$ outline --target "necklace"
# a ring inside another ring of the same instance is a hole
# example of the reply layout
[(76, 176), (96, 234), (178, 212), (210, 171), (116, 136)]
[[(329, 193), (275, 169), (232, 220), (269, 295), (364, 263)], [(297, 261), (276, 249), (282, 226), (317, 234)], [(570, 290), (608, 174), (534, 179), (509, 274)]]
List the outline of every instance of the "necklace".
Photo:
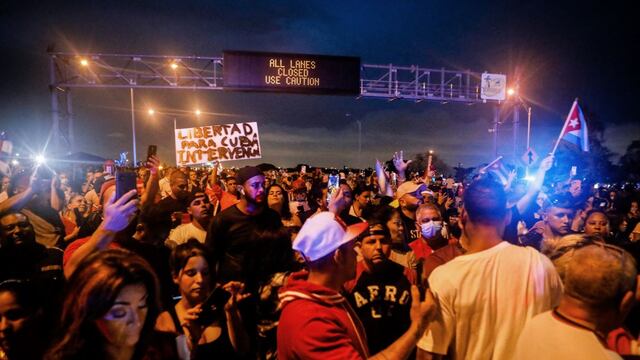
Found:
[(593, 327), (582, 323), (575, 320), (561, 313), (558, 308), (554, 308), (552, 312), (554, 316), (569, 324), (582, 329), (592, 332), (598, 339), (602, 344), (606, 344), (606, 339), (605, 335), (598, 331)]

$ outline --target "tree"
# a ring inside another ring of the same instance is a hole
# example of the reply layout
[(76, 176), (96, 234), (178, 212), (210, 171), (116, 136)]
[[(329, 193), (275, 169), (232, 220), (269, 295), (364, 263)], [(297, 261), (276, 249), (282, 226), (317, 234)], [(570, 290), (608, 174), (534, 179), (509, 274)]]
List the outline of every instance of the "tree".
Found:
[(620, 159), (619, 164), (623, 172), (624, 179), (635, 182), (640, 181), (640, 140), (634, 140), (627, 148), (625, 153)]
[[(423, 175), (428, 164), (428, 155), (423, 153), (415, 155), (411, 164), (408, 166), (406, 175), (408, 176), (412, 173), (417, 173), (421, 176)], [(441, 159), (435, 154), (432, 154), (432, 166), (435, 170), (438, 175), (443, 175), (447, 176), (453, 173), (452, 168)]]

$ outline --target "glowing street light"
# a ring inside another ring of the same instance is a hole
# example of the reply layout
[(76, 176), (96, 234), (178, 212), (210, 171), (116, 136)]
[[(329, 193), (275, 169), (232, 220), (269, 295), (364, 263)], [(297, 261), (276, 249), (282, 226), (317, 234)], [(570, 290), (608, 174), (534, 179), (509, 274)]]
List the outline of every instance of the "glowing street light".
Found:
[(11, 163), (13, 163), (11, 164), (15, 166), (19, 165), (19, 161), (17, 159), (13, 159)]
[(178, 67), (178, 65), (175, 61), (171, 63), (170, 66), (173, 70), (176, 70)]
[(198, 116), (202, 115), (201, 114), (201, 113), (200, 109), (196, 109), (195, 111), (195, 115)]
[(149, 108), (148, 110), (148, 114), (151, 116), (153, 116), (155, 114), (155, 110), (153, 108)]
[(516, 95), (515, 94), (516, 92), (514, 88), (509, 88), (507, 91), (507, 95), (510, 96)]
[(84, 67), (87, 67), (89, 65), (89, 61), (87, 59), (83, 58), (80, 61), (80, 65)]

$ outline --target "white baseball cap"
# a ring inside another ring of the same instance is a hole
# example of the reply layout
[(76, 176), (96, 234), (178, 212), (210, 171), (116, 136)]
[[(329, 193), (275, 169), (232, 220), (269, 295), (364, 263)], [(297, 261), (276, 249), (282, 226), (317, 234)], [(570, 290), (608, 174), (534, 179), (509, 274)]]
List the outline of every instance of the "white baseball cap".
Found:
[(368, 229), (368, 223), (364, 222), (358, 223), (347, 227), (341, 219), (331, 212), (321, 212), (314, 215), (305, 222), (295, 239), (292, 246), (294, 250), (299, 251), (308, 262), (313, 262), (329, 254), (337, 249), (342, 245), (354, 239)]

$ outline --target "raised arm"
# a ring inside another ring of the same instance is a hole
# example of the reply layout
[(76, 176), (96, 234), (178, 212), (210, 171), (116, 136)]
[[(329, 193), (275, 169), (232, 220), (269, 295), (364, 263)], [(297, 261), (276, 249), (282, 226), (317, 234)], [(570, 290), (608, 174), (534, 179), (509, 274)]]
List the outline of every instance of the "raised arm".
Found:
[(135, 198), (136, 192), (135, 189), (126, 193), (119, 199), (115, 201), (115, 192), (113, 192), (104, 207), (104, 219), (97, 229), (87, 242), (78, 247), (64, 265), (64, 274), (68, 279), (85, 257), (97, 251), (106, 249), (115, 237), (116, 233), (126, 228), (131, 221), (135, 216), (139, 201)]
[(409, 160), (405, 162), (403, 156), (403, 152), (402, 150), (399, 152), (395, 152), (393, 156), (393, 163), (395, 167), (398, 172), (398, 183), (403, 183), (406, 179), (406, 170), (408, 166), (412, 161), (413, 160)]
[(553, 155), (548, 155), (541, 163), (539, 169), (535, 177), (524, 196), (516, 202), (517, 209), (519, 213), (524, 213), (531, 203), (535, 198), (541, 189), (544, 182), (545, 176), (547, 171), (552, 167), (553, 161)]
[(142, 209), (143, 208), (154, 203), (155, 198), (159, 190), (158, 167), (159, 169), (160, 159), (156, 155), (152, 155), (147, 161), (147, 165), (150, 171), (150, 175), (145, 188), (146, 190), (143, 194), (140, 201)]

